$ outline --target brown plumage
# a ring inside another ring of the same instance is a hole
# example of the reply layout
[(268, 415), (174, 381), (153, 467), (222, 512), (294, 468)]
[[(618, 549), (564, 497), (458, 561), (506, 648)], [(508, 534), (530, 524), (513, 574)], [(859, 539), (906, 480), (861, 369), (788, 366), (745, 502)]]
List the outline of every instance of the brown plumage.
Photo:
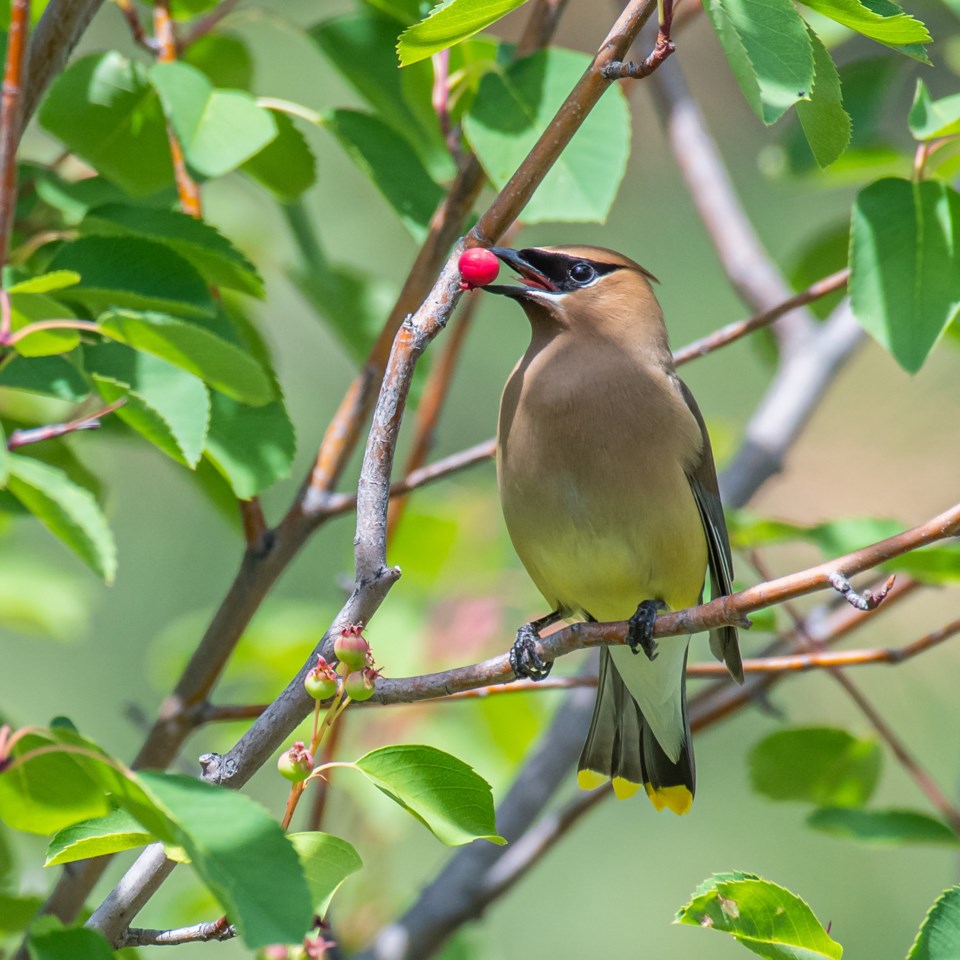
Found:
[[(607, 621), (629, 619), (646, 600), (633, 646), (653, 653), (653, 643), (642, 635), (656, 605), (676, 610), (699, 602), (708, 565), (714, 595), (730, 592), (731, 562), (709, 439), (695, 400), (675, 373), (663, 319), (646, 270), (621, 254), (600, 248), (571, 246), (492, 251), (521, 275), (525, 285), (485, 288), (519, 301), (532, 324), (531, 344), (509, 377), (502, 396), (498, 436), (498, 477), (504, 516), (517, 553), (554, 614), (534, 626), (567, 616)], [(693, 756), (686, 716), (684, 674), (688, 638), (661, 640), (653, 657), (635, 654), (629, 645), (603, 649), (600, 686), (592, 727), (580, 761), (580, 783), (589, 788), (611, 777), (618, 795), (629, 795), (642, 783), (656, 806), (687, 812), (695, 787)], [(742, 676), (735, 629), (725, 628), (711, 635), (711, 647), (739, 680)], [(517, 672), (543, 676), (529, 647), (529, 628), (521, 628), (512, 656)]]

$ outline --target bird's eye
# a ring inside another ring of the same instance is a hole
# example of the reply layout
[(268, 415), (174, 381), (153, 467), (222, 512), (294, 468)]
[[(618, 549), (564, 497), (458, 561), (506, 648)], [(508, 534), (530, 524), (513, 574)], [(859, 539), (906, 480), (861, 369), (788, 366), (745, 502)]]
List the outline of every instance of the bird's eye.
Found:
[(578, 262), (571, 267), (569, 273), (570, 278), (575, 282), (579, 284), (586, 284), (593, 280), (596, 276), (596, 272), (592, 266), (586, 262)]

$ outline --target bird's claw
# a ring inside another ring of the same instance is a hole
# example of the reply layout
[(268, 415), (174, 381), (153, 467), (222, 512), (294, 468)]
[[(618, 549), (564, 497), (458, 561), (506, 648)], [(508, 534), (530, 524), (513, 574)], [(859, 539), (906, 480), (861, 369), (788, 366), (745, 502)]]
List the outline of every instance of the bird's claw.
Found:
[(537, 647), (539, 636), (532, 624), (528, 623), (522, 626), (517, 632), (515, 641), (510, 651), (509, 656), (511, 667), (517, 677), (538, 681), (545, 679), (551, 673), (553, 661), (544, 661), (539, 654)]
[(626, 642), (634, 654), (638, 654), (641, 648), (651, 662), (658, 656), (657, 644), (653, 637), (654, 625), (660, 610), (665, 608), (665, 604), (661, 601), (655, 600), (646, 600), (640, 603), (636, 611), (629, 619)]

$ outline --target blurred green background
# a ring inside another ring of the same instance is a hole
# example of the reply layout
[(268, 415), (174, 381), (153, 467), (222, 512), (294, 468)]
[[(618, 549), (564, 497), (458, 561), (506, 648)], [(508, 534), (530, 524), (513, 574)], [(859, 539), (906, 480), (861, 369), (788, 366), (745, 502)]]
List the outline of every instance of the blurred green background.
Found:
[[(770, 712), (751, 708), (697, 737), (699, 799), (687, 818), (658, 815), (642, 800), (603, 803), (450, 950), (449, 957), (565, 957), (600, 951), (611, 956), (738, 957), (744, 949), (723, 936), (670, 926), (674, 912), (709, 873), (731, 869), (754, 871), (802, 895), (851, 957), (902, 957), (932, 899), (957, 878), (957, 855), (944, 849), (866, 847), (809, 831), (803, 807), (769, 802), (750, 791), (745, 756), (751, 745), (783, 723), (837, 725), (865, 735), (868, 726), (828, 677), (809, 673), (776, 687)], [(120, 545), (120, 572), (113, 588), (104, 588), (35, 522), (15, 522), (0, 538), (0, 601), (8, 608), (22, 598), (22, 575), (35, 569), (59, 616), (59, 640), (8, 631), (0, 632), (0, 709), (15, 724), (43, 724), (63, 713), (117, 756), (129, 758), (229, 583), (242, 555), (242, 537), (208, 503), (184, 471), (143, 444), (84, 433), (73, 447), (106, 478), (108, 511)], [(810, 523), (847, 515), (884, 516), (915, 524), (955, 503), (960, 485), (960, 383), (955, 346), (942, 345), (914, 378), (870, 341), (841, 374), (791, 455), (785, 473), (769, 482), (751, 506), (755, 512)], [(510, 548), (497, 505), (492, 465), (487, 464), (416, 494), (389, 558), (405, 572), (367, 633), (385, 673), (396, 676), (475, 660), (507, 648), (516, 625), (544, 611)], [(675, 347), (747, 313), (730, 290), (680, 179), (644, 83), (631, 90), (635, 150), (618, 200), (607, 225), (545, 225), (523, 231), (517, 244), (587, 242), (619, 248), (654, 271)], [(311, 460), (329, 417), (352, 375), (351, 362), (285, 277), (295, 252), (276, 205), (250, 183), (233, 176), (206, 188), (206, 217), (243, 249), (265, 274), (269, 299), (253, 308), (271, 345), (299, 438), (293, 478), (263, 497), (267, 517), (278, 520)], [(785, 269), (814, 236), (846, 220), (855, 188), (850, 182), (768, 177), (792, 119), (765, 131), (747, 108), (704, 17), (699, 17), (680, 35), (680, 61), (761, 238)], [(367, 785), (341, 771), (336, 777), (325, 828), (354, 842), (368, 867), (347, 882), (332, 910), (337, 933), (347, 947), (359, 946), (414, 899), (450, 852)], [(256, 619), (215, 695), (216, 702), (258, 702), (275, 696), (338, 609), (352, 573), (352, 517), (324, 527), (290, 569)], [(429, 707), (394, 707), (349, 715), (341, 755), (348, 759), (385, 742), (428, 742), (458, 754), (492, 782), (498, 799), (562, 694), (545, 692)], [(399, 285), (416, 251), (408, 235), (372, 187), (323, 132), (314, 132), (319, 178), (307, 201), (322, 243), (336, 260), (373, 269), (388, 284)], [(949, 794), (957, 795), (960, 731), (955, 682), (960, 650), (951, 644), (902, 667), (857, 672), (864, 689)], [(284, 21), (308, 25), (353, 5), (276, 0), (227, 21), (256, 54), (256, 91), (322, 108), (356, 101), (318, 52)], [(527, 342), (527, 324), (513, 303), (484, 298), (438, 434), (437, 458), (493, 435), (500, 387)], [(720, 463), (731, 455), (772, 371), (754, 344), (740, 343), (683, 370), (709, 421)], [(854, 646), (898, 646), (957, 615), (957, 591), (925, 589), (849, 641)], [(143, 926), (165, 927), (212, 918), (217, 910), (182, 868), (139, 917)], [(925, 78), (936, 96), (957, 90), (960, 24), (940, 3), (910, 4), (932, 29), (937, 70)], [(557, 37), (560, 44), (592, 53), (613, 7), (572, 0)], [(907, 149), (905, 118), (919, 64), (903, 59), (889, 107), (889, 135)], [(80, 48), (133, 51), (116, 8), (106, 4)], [(923, 808), (916, 788), (889, 757), (876, 806)], [(237, 724), (201, 730), (184, 749), (184, 770), (204, 751), (227, 749), (243, 730)], [(16, 838), (27, 890), (43, 892), (54, 879), (40, 870), (42, 844)], [(269, 769), (253, 783), (254, 795), (280, 815), (286, 786)], [(776, 548), (767, 559), (777, 574), (817, 561), (810, 548)], [(177, 957), (244, 956), (241, 943), (179, 947)], [(26, 140), (27, 155), (48, 159), (58, 148), (34, 129)], [(524, 21), (523, 10), (500, 25), (499, 35), (514, 39)], [(852, 41), (839, 59), (869, 54), (867, 41)], [(104, 892), (132, 858), (119, 857), (100, 888)], [(766, 641), (756, 632), (742, 641), (748, 656)]]

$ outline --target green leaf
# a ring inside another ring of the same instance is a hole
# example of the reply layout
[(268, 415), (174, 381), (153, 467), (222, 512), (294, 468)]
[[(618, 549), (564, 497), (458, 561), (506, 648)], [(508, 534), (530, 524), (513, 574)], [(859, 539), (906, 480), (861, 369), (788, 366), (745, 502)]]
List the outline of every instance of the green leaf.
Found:
[(374, 785), (423, 823), (441, 842), (452, 846), (465, 844), (477, 839), (486, 839), (498, 844), (506, 843), (496, 832), (495, 815), (490, 785), (461, 760), (435, 748), (421, 745), (395, 745), (381, 748), (368, 753), (354, 764)]
[(289, 476), (296, 448), (296, 441), (294, 429), (281, 398), (260, 406), (247, 406), (216, 392), (211, 395), (211, 416), (205, 451), (205, 455), (227, 481), (239, 499), (250, 499), (280, 480)]
[(83, 277), (79, 284), (63, 292), (62, 296), (69, 301), (77, 301), (95, 312), (110, 307), (124, 307), (137, 310), (167, 310), (189, 316), (202, 316), (212, 314), (215, 308), (207, 285), (193, 265), (165, 244), (134, 236), (87, 236), (63, 245), (51, 261), (51, 268), (76, 270)]
[(259, 406), (268, 403), (274, 396), (274, 386), (258, 362), (243, 350), (201, 327), (160, 314), (123, 312), (106, 314), (101, 323), (101, 329), (105, 335), (165, 360), (190, 373), (234, 399)]
[(215, 89), (207, 77), (198, 69), (182, 62), (155, 64), (150, 71), (150, 80), (158, 93), (183, 149), (188, 164), (204, 176), (219, 177), (235, 169), (263, 149), (277, 134), (277, 128), (271, 113), (258, 105), (252, 96), (242, 91)]
[(146, 791), (170, 818), (178, 843), (186, 850), (193, 866), (237, 928), (248, 947), (256, 948), (275, 943), (299, 942), (310, 929), (313, 912), (311, 895), (296, 852), (278, 823), (262, 807), (247, 796), (182, 776), (156, 773), (142, 773), (137, 776)]
[(960, 582), (960, 545), (954, 541), (945, 545), (931, 546), (905, 554), (885, 563), (881, 570), (907, 574), (913, 578), (932, 585), (948, 585)]
[(273, 112), (278, 135), (258, 153), (242, 165), (242, 172), (258, 182), (273, 193), (278, 199), (285, 203), (293, 202), (316, 182), (316, 160), (302, 133), (295, 127), (290, 117), (281, 112)]
[(115, 954), (103, 936), (91, 929), (79, 927), (73, 928), (32, 930), (27, 941), (27, 948), (31, 960), (113, 960)]
[(152, 835), (144, 830), (138, 821), (125, 811), (117, 809), (104, 816), (75, 823), (57, 832), (48, 845), (44, 866), (50, 866), (113, 853), (146, 845), (153, 840)]
[[(829, 227), (816, 235), (803, 246), (789, 274), (789, 278), (792, 288), (800, 292), (822, 278), (847, 266), (849, 250), (849, 222), (845, 221)], [(834, 293), (810, 303), (808, 307), (818, 318), (823, 319), (830, 315), (845, 295), (845, 289), (840, 289)]]
[[(426, 76), (420, 76), (420, 68), (400, 72), (395, 55), (397, 26), (394, 20), (366, 11), (337, 17), (312, 27), (309, 34), (329, 61), (364, 100), (372, 106), (377, 116), (408, 141), (424, 162), (433, 176), (443, 178), (452, 176), (452, 161), (431, 101), (433, 77), (432, 64), (422, 64)], [(451, 62), (449, 72), (454, 76), (461, 67)], [(412, 89), (408, 82), (414, 73), (418, 84)]]
[(819, 13), (870, 38), (891, 46), (931, 42), (932, 38), (923, 23), (915, 19), (901, 10), (894, 4), (867, 4), (859, 0), (801, 0), (805, 5)]
[(50, 356), (35, 358), (15, 357), (0, 368), (0, 386), (42, 394), (71, 402), (78, 403), (89, 395), (90, 387), (74, 360), (68, 356)]
[(139, 236), (164, 244), (192, 264), (208, 284), (238, 291), (262, 298), (264, 294), (263, 282), (254, 265), (226, 238), (213, 227), (203, 221), (177, 211), (153, 209), (121, 204), (109, 204), (92, 210), (80, 225), (80, 232), (85, 235), (113, 236), (118, 237)]
[(91, 163), (101, 174), (134, 196), (147, 196), (173, 184), (173, 172), (165, 123), (159, 100), (148, 82), (146, 68), (114, 52), (90, 55), (73, 63), (56, 79), (41, 106), (39, 117), (41, 126), (64, 143), (69, 150)]
[(73, 271), (61, 270), (39, 275), (20, 282), (9, 288), (8, 292), (12, 294), (19, 293), (46, 293), (66, 288), (75, 285), (80, 282), (81, 278), (79, 274)]
[(767, 960), (840, 960), (843, 951), (841, 946), (830, 938), (805, 901), (784, 888), (761, 878), (726, 879), (738, 875), (720, 874), (710, 878), (698, 888), (690, 902), (678, 911), (674, 922), (715, 929), (730, 934), (741, 944)]
[(461, 42), (472, 36), (524, 4), (527, 0), (448, 0), (435, 8), (427, 18), (411, 26), (400, 35), (397, 46), (397, 52), (402, 66), (410, 65)]
[(798, 118), (815, 159), (821, 168), (827, 167), (839, 158), (850, 142), (852, 126), (850, 117), (843, 108), (840, 79), (837, 69), (830, 54), (815, 33), (808, 28), (808, 33), (814, 53), (815, 75), (813, 94), (809, 101), (799, 101), (796, 106)]
[(432, 0), (365, 0), (366, 5), (375, 9), (404, 25), (408, 25), (417, 21), (427, 14), (433, 5)]
[(288, 835), (299, 857), (312, 898), (314, 914), (323, 917), (326, 913), (333, 896), (347, 877), (363, 867), (362, 860), (351, 844), (335, 836), (320, 832), (305, 832)]
[[(63, 752), (47, 752), (24, 763), (0, 772), (0, 818), (12, 829), (42, 835), (51, 834), (73, 823), (107, 814), (110, 806), (99, 784), (86, 773), (74, 756)], [(57, 741), (47, 732), (25, 734), (17, 743), (13, 751), (14, 759), (32, 751), (53, 746)]]
[(444, 196), (444, 191), (429, 175), (422, 162), (408, 142), (383, 121), (373, 115), (351, 110), (334, 110), (324, 114), (322, 121), (323, 127), (333, 134), (355, 164), (366, 174), (399, 216), (404, 225), (419, 243), (425, 237), (429, 223), (438, 205)]
[[(11, 322), (11, 329), (16, 332), (29, 325), (38, 321), (61, 319), (73, 319), (75, 315), (72, 311), (57, 301), (41, 293), (21, 293), (10, 294)], [(76, 329), (51, 329), (29, 334), (15, 344), (16, 352), (24, 357), (45, 357), (66, 353), (72, 350), (79, 344), (80, 335)]]
[(12, 494), (53, 533), (76, 553), (108, 583), (113, 581), (116, 570), (116, 548), (112, 534), (95, 498), (89, 491), (77, 485), (63, 472), (33, 458), (15, 454), (9, 454), (9, 488)]
[(954, 886), (943, 893), (934, 903), (928, 912), (908, 953), (906, 960), (954, 960), (960, 953), (960, 886)]
[(181, 56), (181, 60), (204, 73), (215, 87), (250, 90), (253, 80), (254, 63), (248, 47), (245, 42), (235, 36), (222, 33), (210, 33), (188, 44)]
[(933, 101), (923, 80), (918, 78), (914, 99), (908, 118), (909, 127), (914, 138), (920, 141), (926, 141), (941, 137), (952, 136), (960, 133), (960, 94), (955, 94)]
[(751, 783), (754, 790), (774, 800), (800, 800), (821, 806), (858, 807), (866, 803), (876, 788), (882, 763), (882, 754), (876, 740), (855, 738), (844, 730), (821, 727), (810, 727), (777, 731), (759, 742), (752, 750), (749, 757)]
[[(505, 71), (485, 74), (470, 112), (464, 119), (464, 129), (488, 176), (498, 189), (503, 187), (540, 136), (548, 129), (560, 104), (591, 62), (583, 53), (552, 47), (511, 64)], [(536, 191), (523, 213), (524, 223), (605, 221), (625, 172), (630, 142), (630, 114), (620, 86), (614, 86), (597, 104)]]
[(775, 123), (796, 101), (808, 99), (814, 84), (814, 56), (807, 27), (790, 0), (705, 0), (704, 5), (735, 76), (746, 99), (764, 124)]
[(19, 896), (0, 893), (0, 935), (22, 932), (27, 928), (37, 915), (44, 902), (43, 898), (35, 896)]
[(169, 456), (181, 463), (192, 468), (202, 456), (210, 413), (209, 395), (203, 383), (198, 377), (151, 354), (139, 352), (119, 343), (103, 343), (85, 350), (85, 365), (105, 400), (110, 403), (126, 395), (128, 402), (116, 411), (116, 415)]
[(826, 807), (813, 811), (807, 818), (807, 824), (814, 829), (837, 836), (849, 838), (880, 845), (896, 845), (912, 843), (920, 843), (956, 846), (960, 845), (960, 836), (942, 821), (916, 811), (904, 810), (864, 810), (836, 807)]
[(931, 181), (916, 183), (889, 177), (861, 190), (853, 207), (851, 233), (851, 305), (856, 319), (909, 373), (918, 371), (938, 338), (960, 309), (960, 195), (946, 185)]

